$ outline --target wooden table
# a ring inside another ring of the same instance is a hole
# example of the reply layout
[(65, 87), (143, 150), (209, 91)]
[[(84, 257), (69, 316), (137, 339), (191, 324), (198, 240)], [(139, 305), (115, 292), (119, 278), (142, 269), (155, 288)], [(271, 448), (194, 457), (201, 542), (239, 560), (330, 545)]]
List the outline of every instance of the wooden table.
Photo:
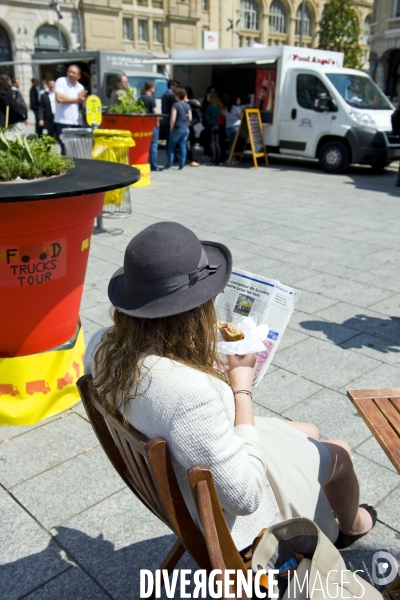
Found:
[(354, 405), (390, 460), (400, 474), (400, 388), (384, 389), (348, 390), (347, 394)]
[[(400, 474), (400, 388), (384, 389), (348, 390), (347, 394), (354, 405), (388, 457)], [(388, 587), (383, 596), (384, 600), (400, 600), (400, 577)]]

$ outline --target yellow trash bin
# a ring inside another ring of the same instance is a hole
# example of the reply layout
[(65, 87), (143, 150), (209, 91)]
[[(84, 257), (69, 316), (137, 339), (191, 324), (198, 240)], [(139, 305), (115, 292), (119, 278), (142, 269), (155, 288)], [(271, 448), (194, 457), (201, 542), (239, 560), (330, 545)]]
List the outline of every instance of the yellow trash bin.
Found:
[[(102, 129), (98, 129), (93, 131), (94, 143), (91, 157), (95, 160), (103, 160), (125, 164), (129, 164), (129, 148), (135, 146), (135, 142), (132, 138), (131, 132), (123, 130)], [(124, 200), (125, 192), (126, 187), (117, 190), (113, 190), (105, 193), (104, 204), (113, 204), (117, 206), (121, 206)]]
[(138, 164), (132, 165), (140, 171), (141, 175), (141, 177), (137, 183), (131, 184), (131, 187), (144, 187), (149, 186), (151, 182), (150, 179), (150, 165), (151, 164), (148, 163), (144, 164)]

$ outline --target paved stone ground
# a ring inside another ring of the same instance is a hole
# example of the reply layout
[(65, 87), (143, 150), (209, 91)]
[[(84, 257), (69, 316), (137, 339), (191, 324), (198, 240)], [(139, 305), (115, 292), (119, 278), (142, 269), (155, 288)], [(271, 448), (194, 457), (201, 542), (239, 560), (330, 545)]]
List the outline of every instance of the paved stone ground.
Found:
[[(272, 277), (303, 290), (298, 305), (270, 370), (255, 393), (255, 413), (315, 422), (324, 438), (344, 438), (351, 444), (361, 484), (361, 498), (378, 506), (379, 522), (372, 533), (343, 554), (350, 568), (364, 569), (368, 580), (374, 551), (385, 549), (400, 559), (400, 479), (345, 395), (348, 388), (400, 386), (400, 254), (399, 243), (400, 199), (393, 168), (377, 176), (362, 168), (354, 168), (344, 176), (327, 176), (313, 163), (276, 159), (269, 168), (252, 169), (249, 163), (240, 168), (189, 168), (154, 174), (152, 186), (132, 192), (133, 214), (125, 220), (105, 220), (106, 229), (121, 227), (123, 234), (100, 233), (93, 236), (81, 313), (86, 337), (110, 322), (106, 292), (109, 276), (122, 264), (125, 247), (130, 238), (146, 226), (160, 220), (176, 220), (193, 229), (200, 238), (225, 242), (233, 251), (235, 265)], [(162, 553), (173, 544), (174, 537), (134, 499), (113, 471), (98, 444), (80, 403), (73, 410), (32, 427), (0, 428), (0, 514), (0, 597), (5, 600), (99, 600), (107, 599), (124, 600), (138, 597), (138, 569), (157, 567)]]

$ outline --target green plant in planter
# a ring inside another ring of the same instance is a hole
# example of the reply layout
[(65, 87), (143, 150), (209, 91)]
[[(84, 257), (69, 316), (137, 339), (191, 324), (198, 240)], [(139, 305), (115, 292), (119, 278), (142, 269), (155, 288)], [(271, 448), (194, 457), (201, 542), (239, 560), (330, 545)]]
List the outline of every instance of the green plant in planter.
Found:
[(138, 99), (134, 99), (133, 95), (134, 91), (132, 88), (127, 89), (129, 90), (123, 91), (118, 95), (118, 103), (112, 105), (107, 111), (111, 114), (146, 114), (147, 110), (145, 105), (142, 100)]
[(55, 152), (54, 145), (56, 141), (53, 137), (47, 136), (37, 137), (32, 140), (27, 140), (26, 136), (18, 133), (13, 133), (12, 136), (7, 136), (5, 128), (0, 128), (0, 181), (12, 181), (18, 178), (25, 179), (33, 179), (41, 177), (52, 176), (58, 175), (69, 169), (74, 167), (74, 161), (70, 158), (61, 156)]

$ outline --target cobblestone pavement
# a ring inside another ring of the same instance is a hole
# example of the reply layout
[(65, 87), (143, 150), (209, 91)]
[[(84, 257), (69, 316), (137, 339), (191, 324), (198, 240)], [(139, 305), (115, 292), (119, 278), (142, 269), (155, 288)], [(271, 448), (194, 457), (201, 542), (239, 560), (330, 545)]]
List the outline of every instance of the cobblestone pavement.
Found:
[[(109, 277), (122, 263), (125, 246), (132, 236), (148, 225), (161, 220), (175, 220), (193, 229), (201, 239), (217, 240), (227, 244), (233, 252), (235, 266), (273, 277), (302, 290), (299, 303), (270, 369), (255, 393), (255, 413), (315, 422), (324, 438), (343, 438), (350, 443), (361, 484), (361, 499), (377, 505), (379, 521), (374, 531), (344, 554), (349, 567), (363, 569), (368, 580), (375, 550), (387, 550), (400, 559), (400, 478), (345, 395), (348, 388), (391, 387), (400, 386), (400, 249), (399, 245), (400, 193), (396, 187), (394, 168), (375, 176), (366, 168), (353, 168), (344, 176), (330, 176), (321, 172), (315, 163), (275, 159), (270, 168), (250, 169), (250, 163), (238, 168), (188, 168), (153, 174), (151, 187), (131, 191), (133, 214), (124, 220), (105, 219), (106, 232), (93, 235), (81, 313), (86, 340), (100, 327), (110, 323), (106, 290)], [(91, 429), (82, 406), (78, 403), (71, 411), (30, 427), (0, 428), (0, 556), (0, 597), (5, 600), (116, 599), (138, 598), (139, 568), (157, 568), (162, 556), (173, 543), (175, 537), (138, 503), (109, 465)], [(117, 227), (123, 231), (119, 236), (112, 233)], [(194, 567), (186, 558), (182, 564)]]

